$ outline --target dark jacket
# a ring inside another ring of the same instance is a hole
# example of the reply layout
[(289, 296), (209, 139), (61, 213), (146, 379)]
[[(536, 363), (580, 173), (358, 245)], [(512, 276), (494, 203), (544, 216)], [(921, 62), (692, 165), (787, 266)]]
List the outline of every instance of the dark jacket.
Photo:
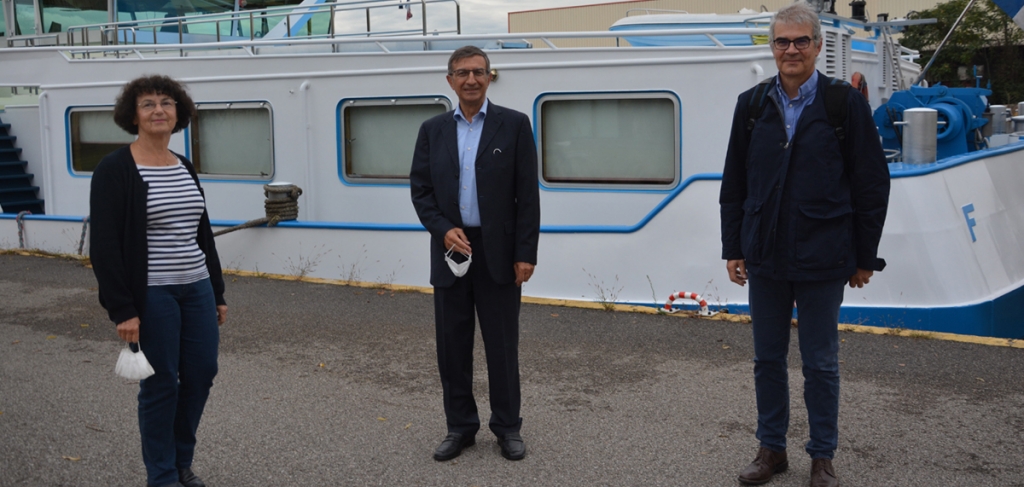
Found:
[[(539, 190), (537, 176), (537, 153), (530, 122), (525, 114), (490, 103), (481, 136), (475, 167), (482, 236), (487, 262), (474, 261), (473, 265), (486, 264), (495, 283), (505, 284), (515, 281), (514, 262), (536, 264), (540, 221)], [(431, 285), (438, 287), (449, 287), (457, 280), (444, 261), (444, 236), (450, 229), (463, 226), (459, 209), (459, 166), (456, 122), (453, 116), (453, 110), (425, 121), (420, 129), (415, 148), (410, 176), (412, 202), (421, 222), (431, 235)]]
[[(116, 324), (144, 314), (148, 284), (147, 204), (148, 186), (140, 175), (128, 145), (105, 156), (92, 175), (90, 199), (90, 258), (98, 283), (100, 304), (106, 309), (111, 320)], [(196, 239), (199, 247), (206, 256), (206, 262), (217, 305), (224, 305), (224, 282), (208, 214), (204, 211), (201, 218)], [(198, 177), (190, 161), (180, 155), (175, 154), (188, 170), (202, 193)]]
[[(746, 128), (752, 88), (740, 95), (735, 110), (720, 194), (723, 260), (743, 259), (749, 272), (759, 276), (785, 280), (822, 280), (853, 276), (857, 269), (880, 270), (885, 264), (876, 256), (886, 214), (890, 184), (888, 169), (868, 103), (856, 90), (848, 90), (845, 141), (841, 143), (827, 117), (825, 106), (825, 91), (830, 79), (819, 73), (816, 98), (802, 111), (792, 141), (787, 141), (783, 112), (775, 100), (769, 101), (750, 133)], [(775, 80), (768, 90), (775, 91)], [(844, 162), (844, 146), (848, 157)]]

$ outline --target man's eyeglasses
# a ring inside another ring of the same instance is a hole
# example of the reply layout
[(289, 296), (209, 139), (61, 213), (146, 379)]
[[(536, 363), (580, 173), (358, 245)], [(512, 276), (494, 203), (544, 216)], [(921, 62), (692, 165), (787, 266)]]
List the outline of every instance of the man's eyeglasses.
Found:
[(456, 78), (461, 79), (465, 79), (471, 74), (473, 74), (475, 78), (482, 78), (488, 74), (486, 70), (481, 68), (471, 70), (463, 69), (458, 69), (451, 72), (450, 74)]
[[(147, 100), (137, 105), (143, 111), (147, 112), (155, 110), (157, 106), (157, 103), (151, 100)], [(176, 101), (172, 99), (164, 99), (159, 102), (159, 106), (165, 111), (173, 109), (176, 105)]]
[(792, 43), (799, 50), (805, 50), (812, 44), (812, 40), (809, 36), (804, 36), (793, 40), (785, 38), (776, 38), (771, 41), (777, 50), (787, 50)]

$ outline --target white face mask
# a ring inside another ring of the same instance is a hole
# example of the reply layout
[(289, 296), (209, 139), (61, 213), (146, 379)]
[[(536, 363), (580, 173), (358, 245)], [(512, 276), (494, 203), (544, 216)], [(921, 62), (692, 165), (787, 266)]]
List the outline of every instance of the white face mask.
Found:
[(464, 276), (467, 272), (472, 262), (472, 258), (471, 254), (462, 254), (468, 258), (465, 262), (460, 263), (456, 263), (451, 257), (454, 251), (454, 245), (445, 253), (445, 259), (449, 267), (455, 276), (460, 277)]
[(133, 380), (140, 380), (145, 379), (154, 374), (154, 370), (139, 347), (139, 352), (132, 352), (127, 343), (121, 351), (115, 367), (115, 373), (122, 377)]

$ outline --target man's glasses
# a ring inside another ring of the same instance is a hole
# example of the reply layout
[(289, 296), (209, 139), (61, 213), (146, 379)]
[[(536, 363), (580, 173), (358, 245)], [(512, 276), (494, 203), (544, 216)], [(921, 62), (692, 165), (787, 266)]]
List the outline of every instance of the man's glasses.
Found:
[(476, 78), (482, 78), (488, 74), (486, 70), (481, 68), (471, 70), (463, 69), (458, 69), (451, 72), (450, 74), (456, 78), (461, 79), (466, 79), (471, 73)]
[(792, 40), (785, 38), (776, 38), (772, 40), (774, 47), (778, 50), (786, 51), (792, 43), (799, 50), (806, 50), (811, 44), (812, 40), (809, 36), (805, 36)]
[[(147, 100), (143, 102), (138, 104), (138, 106), (142, 111), (147, 112), (155, 110), (158, 104), (151, 100)], [(176, 101), (172, 99), (164, 99), (159, 102), (159, 106), (165, 111), (175, 108)]]

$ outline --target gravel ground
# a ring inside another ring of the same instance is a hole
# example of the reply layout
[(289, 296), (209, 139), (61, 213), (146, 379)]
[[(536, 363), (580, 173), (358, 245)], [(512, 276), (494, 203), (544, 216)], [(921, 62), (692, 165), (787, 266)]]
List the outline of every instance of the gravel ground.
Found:
[[(592, 486), (734, 486), (736, 474), (757, 453), (750, 325), (664, 316), (533, 305), (522, 306), (521, 363), (526, 460), (504, 461), (486, 426), (478, 435), (478, 443), (453, 462), (437, 463), (430, 454), (446, 433), (435, 359), (431, 295), (309, 283), (228, 276), (229, 321), (221, 329), (220, 369), (201, 425), (194, 469), (211, 486)], [(97, 300), (93, 272), (74, 261), (0, 254), (0, 486), (145, 486), (135, 411), (138, 385), (113, 375), (113, 364), (122, 345)], [(843, 486), (1024, 486), (1024, 350), (921, 339), (842, 332), (840, 439), (835, 465)], [(803, 452), (807, 429), (795, 333), (791, 356), (790, 471), (776, 476), (769, 486), (807, 486), (811, 461)], [(482, 418), (489, 416), (482, 344), (477, 345), (476, 389)]]

